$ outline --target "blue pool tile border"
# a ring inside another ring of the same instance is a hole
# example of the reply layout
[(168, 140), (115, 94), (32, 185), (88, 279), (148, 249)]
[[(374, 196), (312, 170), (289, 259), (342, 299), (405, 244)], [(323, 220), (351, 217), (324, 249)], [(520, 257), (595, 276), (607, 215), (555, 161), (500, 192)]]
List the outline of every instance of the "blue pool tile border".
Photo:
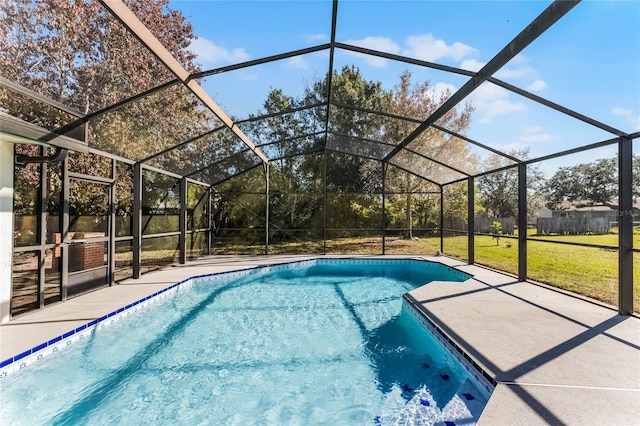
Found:
[(436, 324), (424, 314), (417, 305), (410, 300), (406, 293), (403, 297), (403, 302), (410, 314), (432, 332), (436, 338), (474, 378), (490, 395), (499, 383), (475, 361), (453, 340)]
[(225, 271), (193, 276), (176, 283), (127, 305), (62, 334), (10, 358), (0, 361), (0, 378), (6, 377), (10, 374), (20, 370), (52, 353), (83, 339), (94, 332), (148, 305), (176, 292), (180, 287), (189, 287), (194, 284), (209, 281), (213, 279), (232, 278), (260, 273), (266, 273), (289, 269), (293, 266), (304, 267), (326, 264), (354, 264), (397, 265), (409, 262), (419, 264), (424, 267), (447, 269), (453, 276), (465, 280), (473, 276), (447, 265), (425, 259), (418, 258), (379, 259), (371, 258), (315, 258), (262, 265), (230, 271)]

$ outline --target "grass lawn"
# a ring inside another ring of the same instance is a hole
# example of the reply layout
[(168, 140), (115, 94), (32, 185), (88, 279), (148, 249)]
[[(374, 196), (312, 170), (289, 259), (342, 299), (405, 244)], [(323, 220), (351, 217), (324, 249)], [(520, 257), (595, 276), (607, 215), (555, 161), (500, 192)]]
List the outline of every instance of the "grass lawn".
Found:
[[(617, 305), (618, 251), (556, 244), (534, 241), (528, 241), (527, 253), (528, 278), (537, 281), (585, 295), (613, 305)], [(479, 264), (516, 274), (518, 267), (518, 240), (501, 239), (498, 246), (491, 237), (483, 236), (475, 236), (475, 261)], [(634, 305), (637, 311), (640, 307), (640, 268), (634, 268)], [(449, 246), (455, 247), (457, 240), (461, 240), (458, 244), (466, 246), (466, 237), (452, 237)], [(445, 239), (445, 254), (451, 254), (446, 248), (448, 243)]]
[[(617, 305), (618, 267), (618, 252), (613, 250), (548, 243), (539, 241), (527, 241), (528, 278), (537, 281), (594, 298), (613, 305)], [(475, 236), (475, 263), (515, 274), (518, 268), (518, 240), (501, 238), (499, 246), (491, 236)], [(551, 241), (560, 241), (617, 246), (617, 234), (602, 235), (533, 237)], [(444, 254), (466, 259), (467, 236), (445, 237)], [(634, 253), (634, 311), (640, 312), (640, 253)], [(634, 235), (634, 247), (640, 247), (640, 232), (636, 231)]]

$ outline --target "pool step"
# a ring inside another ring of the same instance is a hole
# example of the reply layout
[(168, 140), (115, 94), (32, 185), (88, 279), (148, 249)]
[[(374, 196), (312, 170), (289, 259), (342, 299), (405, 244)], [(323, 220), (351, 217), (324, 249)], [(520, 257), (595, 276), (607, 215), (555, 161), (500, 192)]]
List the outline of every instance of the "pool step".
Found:
[(479, 418), (487, 402), (485, 395), (478, 391), (477, 387), (472, 384), (470, 380), (466, 380), (457, 390), (454, 395), (445, 406), (442, 410), (440, 420), (436, 425), (441, 426), (452, 426), (452, 424), (464, 424), (465, 426), (474, 425)]
[(441, 411), (438, 407), (436, 402), (426, 388), (424, 387), (415, 391), (414, 396), (407, 402), (402, 396), (402, 390), (398, 388), (394, 389), (387, 397), (382, 415), (374, 419), (374, 424), (381, 425), (404, 425), (433, 424), (438, 421), (441, 415)]
[(412, 398), (406, 402), (402, 397), (402, 389), (397, 388), (388, 395), (385, 405), (384, 413), (373, 421), (377, 425), (398, 424), (431, 424), (442, 426), (464, 425), (468, 426), (475, 425), (486, 403), (486, 399), (468, 379), (463, 384), (459, 386), (453, 395), (442, 409), (438, 408), (438, 404), (428, 390), (424, 387), (416, 390)]

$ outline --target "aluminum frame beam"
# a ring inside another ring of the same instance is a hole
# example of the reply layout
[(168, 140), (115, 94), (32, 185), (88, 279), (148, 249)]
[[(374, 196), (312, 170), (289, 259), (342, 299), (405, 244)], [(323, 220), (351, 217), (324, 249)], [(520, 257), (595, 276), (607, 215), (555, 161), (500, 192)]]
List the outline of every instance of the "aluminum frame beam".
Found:
[[(490, 82), (526, 98), (591, 125), (618, 136), (623, 136), (628, 137), (629, 135), (620, 130), (553, 102), (512, 85), (494, 77), (489, 77), (486, 81)], [(443, 71), (464, 76), (473, 77), (475, 73), (471, 71), (408, 57), (342, 43), (336, 43), (336, 48), (340, 49), (391, 60)]]
[(374, 56), (399, 62), (411, 64), (439, 70), (466, 76), (471, 77), (475, 74), (474, 72), (454, 67), (443, 65), (427, 61), (390, 53), (380, 51), (353, 45), (340, 42), (335, 43), (336, 48), (366, 55)]
[(518, 169), (518, 215), (517, 219), (518, 233), (518, 277), (519, 281), (526, 281), (528, 276), (527, 267), (527, 200), (527, 165), (523, 163), (517, 165)]
[(224, 126), (219, 126), (204, 133), (172, 146), (148, 156), (138, 162), (145, 163), (170, 152), (174, 150), (189, 144), (205, 137), (213, 134), (228, 127)]
[[(396, 164), (388, 163), (391, 166), (398, 169), (410, 174), (422, 180), (434, 185), (438, 187), (443, 187), (444, 185), (429, 179), (425, 177)], [(323, 148), (328, 152), (330, 152), (342, 155), (349, 155), (357, 157), (375, 161), (382, 162), (379, 158), (375, 158), (358, 154), (345, 152), (330, 148)]]
[[(239, 154), (248, 152), (250, 150), (248, 148), (235, 152), (212, 163), (204, 166), (183, 176), (189, 177), (209, 169), (217, 165), (234, 156)], [(303, 135), (290, 138), (281, 139), (276, 141), (263, 144), (256, 146), (261, 147), (268, 146), (283, 142), (291, 141), (311, 136), (316, 136), (326, 132), (323, 131), (320, 131), (312, 133), (304, 134)], [(270, 162), (278, 159), (289, 158), (308, 153), (309, 152), (300, 152), (293, 155), (283, 157), (279, 157), (270, 159)], [(251, 166), (248, 170), (252, 169), (256, 166)]]
[(382, 200), (381, 223), (382, 245), (382, 255), (386, 255), (386, 223), (387, 219), (386, 214), (386, 183), (388, 163), (381, 162), (382, 172)]
[(439, 221), (440, 241), (440, 253), (444, 253), (444, 186), (440, 186), (440, 196), (439, 217)]
[(291, 113), (303, 111), (314, 108), (324, 106), (327, 104), (323, 102), (318, 103), (291, 108), (292, 109), (283, 110), (273, 113), (266, 114), (258, 116), (251, 117), (244, 119), (235, 121), (239, 124), (250, 122), (253, 122), (276, 117), (284, 115)]
[(467, 179), (467, 228), (468, 237), (467, 244), (468, 264), (473, 265), (475, 262), (475, 180), (472, 176)]
[(133, 235), (132, 246), (133, 270), (132, 277), (137, 280), (141, 274), (142, 250), (142, 219), (143, 175), (142, 166), (140, 163), (136, 163), (133, 168), (133, 195), (132, 218), (132, 237)]
[(486, 80), (492, 83), (531, 100), (583, 122), (592, 126), (621, 137), (630, 137), (627, 133), (589, 117), (565, 107), (546, 99), (505, 82), (492, 77)]
[(10, 90), (37, 101), (54, 107), (68, 114), (78, 118), (84, 117), (85, 114), (60, 102), (32, 90), (20, 84), (14, 82), (4, 77), (0, 76), (0, 87), (5, 87)]
[(506, 46), (485, 65), (469, 80), (408, 136), (383, 160), (388, 163), (396, 154), (452, 109), (490, 77), (505, 65), (539, 36), (578, 4), (579, 0), (558, 1), (551, 4)]
[[(178, 77), (186, 77), (187, 82), (202, 77), (228, 71), (257, 65), (288, 58), (299, 55), (330, 49), (341, 49), (431, 68), (459, 75), (473, 77), (478, 75), (474, 72), (399, 55), (391, 54), (338, 42), (332, 37), (334, 43), (327, 43), (241, 63), (189, 75), (182, 74)], [(93, 113), (84, 116), (75, 110), (4, 78), (0, 78), (0, 84), (25, 95), (60, 109), (75, 116), (79, 119), (54, 131), (56, 133), (67, 131), (87, 122), (93, 118), (117, 109), (137, 100), (145, 97), (181, 82), (181, 78), (176, 79), (166, 82), (161, 85), (118, 102)], [(629, 134), (526, 91), (489, 75), (485, 80), (529, 99), (584, 122), (590, 125), (619, 136), (634, 139), (638, 137), (639, 133)], [(492, 149), (477, 142), (449, 132), (452, 136), (460, 137), (469, 142), (500, 155), (506, 154)], [(112, 4), (120, 1), (100, 1), (110, 10), (106, 3)], [(535, 162), (538, 158), (525, 161), (528, 163)], [(521, 161), (512, 157), (512, 161)], [(158, 56), (157, 51), (152, 51), (156, 56)], [(447, 129), (440, 128), (438, 130), (447, 131)], [(117, 18), (123, 23), (123, 19)], [(551, 5), (548, 9), (555, 6)]]
[[(308, 137), (312, 137), (321, 135), (327, 132), (324, 130), (315, 132), (302, 134), (302, 135), (285, 138), (274, 141), (268, 142), (258, 145), (258, 147), (265, 147), (285, 142), (288, 142)], [(294, 156), (301, 155), (296, 153), (291, 155), (292, 157)], [(287, 157), (282, 157), (285, 158)]]
[[(325, 149), (328, 141), (328, 134), (330, 119), (330, 111), (332, 90), (332, 81), (336, 43), (337, 18), (338, 6), (338, 0), (333, 0), (332, 7), (332, 12), (331, 33), (329, 53), (329, 62), (327, 80), (327, 89), (326, 112), (324, 127), (326, 132), (324, 143)], [(326, 248), (326, 236), (325, 238), (325, 250)]]
[(187, 258), (187, 252), (186, 241), (187, 237), (188, 203), (188, 183), (187, 178), (183, 177), (180, 181), (179, 185), (180, 191), (179, 227), (179, 264), (186, 264)]
[(3, 135), (3, 140), (20, 143), (29, 143), (57, 147), (83, 153), (89, 152), (89, 148), (87, 144), (76, 139), (56, 133), (53, 133), (46, 129), (0, 111), (0, 131)]
[(123, 24), (125, 28), (129, 31), (159, 59), (202, 103), (228, 127), (264, 162), (270, 161), (249, 139), (235, 124), (231, 119), (200, 85), (198, 82), (192, 79), (190, 74), (125, 4), (120, 0), (100, 0), (100, 3), (117, 19)]
[(618, 312), (622, 315), (632, 315), (634, 306), (633, 293), (634, 293), (633, 260), (633, 193), (632, 189), (633, 173), (633, 147), (632, 140), (627, 138), (620, 138), (618, 148), (618, 174), (619, 208), (618, 212), (619, 232), (619, 239), (618, 246), (619, 253), (618, 266), (619, 270), (618, 277)]
[(175, 79), (130, 97), (117, 102), (113, 104), (83, 116), (54, 130), (47, 135), (47, 138), (55, 137), (55, 135), (64, 134), (73, 130), (78, 127), (87, 123), (91, 120), (113, 111), (117, 110), (146, 97), (180, 83), (179, 79)]
[(269, 255), (269, 236), (270, 228), (269, 230), (270, 204), (270, 163), (263, 163), (263, 171), (265, 179), (265, 255)]
[(230, 65), (192, 74), (188, 79), (198, 79), (231, 71), (242, 69), (276, 61), (290, 58), (329, 49), (331, 45), (328, 43), (323, 44), (306, 48), (269, 56), (236, 64)]
[[(486, 150), (515, 162), (519, 162), (522, 161), (510, 155), (474, 140), (468, 137), (435, 124), (430, 127), (443, 132)], [(415, 123), (422, 123), (424, 120), (407, 117), (391, 113), (372, 110), (372, 109), (346, 105), (332, 101), (332, 105), (341, 108), (350, 109), (373, 114)]]
[[(414, 155), (416, 155), (426, 160), (430, 161), (448, 169), (457, 173), (459, 173), (467, 177), (472, 176), (465, 172), (451, 166), (438, 160), (432, 158), (422, 153), (413, 150), (408, 148), (404, 148), (404, 150)], [(330, 134), (342, 137), (349, 138), (369, 143), (372, 143), (393, 147), (396, 145), (372, 139), (353, 136), (348, 135), (337, 132), (329, 131)], [(343, 152), (346, 154), (352, 154), (347, 152)], [(378, 158), (378, 162), (383, 160)], [(438, 185), (443, 185), (442, 183), (438, 183)]]

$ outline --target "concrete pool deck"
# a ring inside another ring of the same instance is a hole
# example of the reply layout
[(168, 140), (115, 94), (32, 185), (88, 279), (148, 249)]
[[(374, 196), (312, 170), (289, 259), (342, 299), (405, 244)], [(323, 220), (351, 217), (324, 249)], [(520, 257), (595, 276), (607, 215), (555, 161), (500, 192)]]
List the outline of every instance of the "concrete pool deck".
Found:
[[(498, 383), (478, 423), (492, 425), (542, 424), (609, 425), (640, 425), (640, 318), (617, 315), (616, 311), (592, 302), (541, 286), (518, 282), (512, 277), (445, 257), (401, 256), (385, 256), (389, 258), (422, 258), (438, 261), (473, 275), (473, 279), (462, 282), (433, 282), (410, 292), (406, 297)], [(127, 280), (117, 285), (92, 292), (20, 317), (0, 327), (0, 360), (6, 359), (184, 279), (194, 276), (277, 263), (315, 258), (320, 256), (211, 256), (143, 275), (139, 280)], [(334, 256), (338, 257), (379, 258), (383, 256)]]

